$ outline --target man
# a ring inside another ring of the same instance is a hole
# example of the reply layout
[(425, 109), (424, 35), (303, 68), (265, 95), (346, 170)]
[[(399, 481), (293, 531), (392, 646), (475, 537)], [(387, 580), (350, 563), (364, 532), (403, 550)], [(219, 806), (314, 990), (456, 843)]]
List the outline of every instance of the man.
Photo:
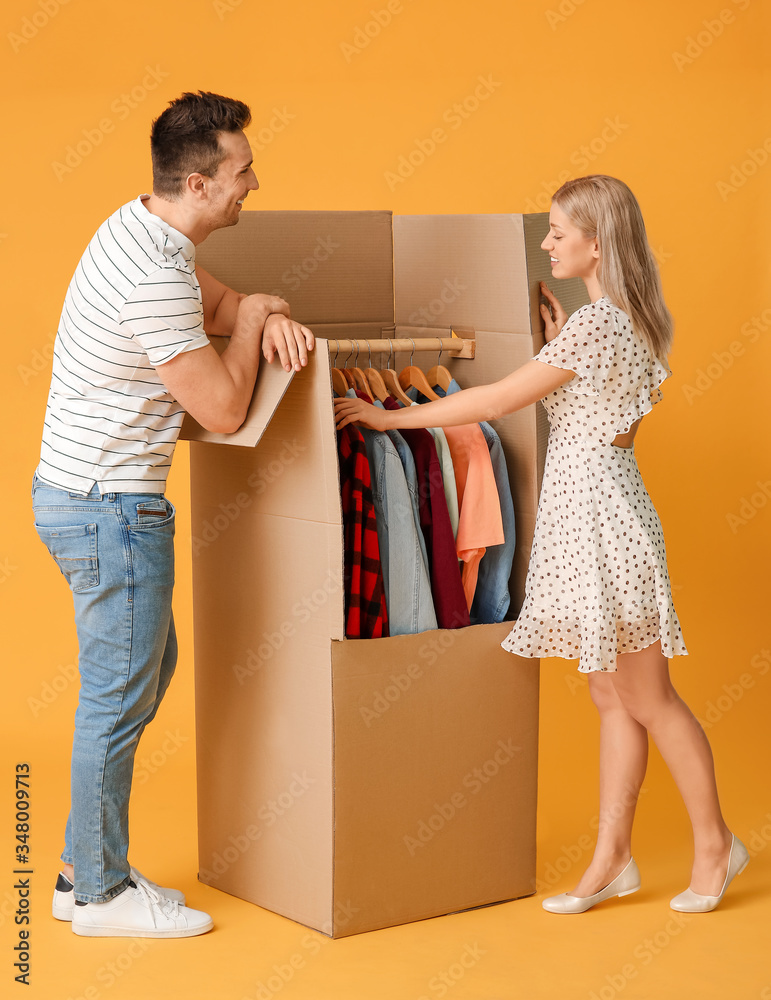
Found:
[[(208, 914), (186, 907), (181, 891), (160, 888), (128, 864), (128, 808), (135, 752), (143, 729), (154, 716), (174, 671), (177, 649), (172, 612), (174, 507), (164, 498), (165, 483), (185, 410), (210, 431), (233, 432), (242, 424), (253, 392), (261, 352), (269, 363), (277, 355), (286, 370), (301, 370), (315, 341), (310, 330), (291, 320), (288, 303), (273, 295), (240, 295), (195, 266), (195, 247), (215, 229), (236, 224), (247, 194), (258, 189), (245, 129), (252, 118), (246, 104), (210, 93), (185, 93), (162, 113), (152, 126), (153, 192), (123, 206), (101, 226), (85, 250), (68, 289), (57, 335), (40, 459), (32, 487), (36, 527), (68, 581), (74, 598), (81, 681), (72, 757), (71, 813), (66, 825), (63, 867), (54, 892), (53, 914), (84, 936), (180, 937), (203, 933), (213, 926)], [(206, 335), (230, 335), (230, 343), (220, 357)]]

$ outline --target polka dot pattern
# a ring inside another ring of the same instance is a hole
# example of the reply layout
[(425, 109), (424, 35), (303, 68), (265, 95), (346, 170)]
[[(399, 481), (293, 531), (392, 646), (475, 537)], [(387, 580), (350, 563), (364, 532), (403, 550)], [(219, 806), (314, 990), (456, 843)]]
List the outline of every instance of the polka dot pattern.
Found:
[(605, 297), (574, 312), (558, 336), (540, 351), (536, 360), (577, 373), (575, 378), (543, 398), (550, 422), (549, 440), (523, 606), (515, 626), (502, 644), (504, 649), (528, 657), (556, 656), (579, 659), (579, 672), (615, 671), (617, 654), (638, 651), (659, 640), (666, 657), (687, 654), (671, 595), (661, 523), (641, 478), (633, 448), (621, 448), (611, 444), (616, 435), (626, 431), (662, 398), (660, 385), (672, 372), (651, 355), (643, 340), (633, 332), (629, 317)]

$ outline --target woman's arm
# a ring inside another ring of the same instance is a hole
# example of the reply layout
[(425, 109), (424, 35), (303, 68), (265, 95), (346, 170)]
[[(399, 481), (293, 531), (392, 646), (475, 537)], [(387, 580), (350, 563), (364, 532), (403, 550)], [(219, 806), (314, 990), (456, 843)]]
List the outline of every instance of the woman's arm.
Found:
[(571, 370), (560, 369), (533, 359), (514, 372), (497, 382), (483, 386), (469, 388), (435, 401), (394, 411), (380, 409), (359, 399), (339, 398), (334, 400), (337, 430), (351, 423), (355, 422), (379, 431), (415, 428), (454, 426), (496, 419), (520, 409), (542, 398), (574, 377), (575, 373)]

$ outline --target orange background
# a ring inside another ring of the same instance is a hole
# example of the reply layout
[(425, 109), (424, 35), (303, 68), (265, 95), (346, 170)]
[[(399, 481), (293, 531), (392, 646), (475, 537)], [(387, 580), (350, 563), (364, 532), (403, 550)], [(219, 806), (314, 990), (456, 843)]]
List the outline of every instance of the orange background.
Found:
[[(771, 694), (768, 566), (771, 469), (766, 435), (771, 297), (768, 248), (771, 127), (768, 123), (769, 7), (759, 0), (688, 0), (623, 4), (610, 0), (502, 1), (340, 0), (333, 4), (238, 0), (119, 4), (89, 0), (11, 0), (3, 6), (1, 35), (5, 131), (0, 236), (6, 354), (2, 392), (6, 451), (0, 556), (5, 693), (0, 721), (0, 989), (17, 989), (13, 979), (13, 774), (16, 761), (31, 761), (33, 893), (31, 997), (121, 997), (254, 998), (260, 985), (287, 998), (552, 997), (771, 997), (771, 970), (759, 953), (767, 944), (770, 823), (768, 729)], [(570, 920), (543, 913), (539, 895), (572, 888), (591, 854), (596, 818), (598, 727), (585, 680), (568, 660), (543, 661), (537, 897), (332, 942), (281, 917), (196, 883), (188, 446), (179, 445), (168, 491), (178, 510), (176, 618), (182, 646), (177, 678), (138, 755), (132, 810), (132, 858), (137, 865), (215, 915), (216, 932), (191, 941), (80, 940), (49, 915), (68, 796), (68, 753), (76, 696), (76, 645), (67, 588), (33, 531), (29, 499), (49, 381), (51, 345), (67, 283), (88, 240), (106, 216), (151, 185), (148, 135), (151, 120), (181, 91), (202, 88), (241, 98), (253, 107), (252, 141), (261, 189), (248, 203), (259, 209), (391, 209), (396, 213), (520, 212), (548, 209), (548, 195), (565, 177), (600, 171), (624, 178), (639, 198), (676, 326), (672, 381), (638, 439), (639, 463), (664, 524), (674, 595), (691, 656), (672, 662), (677, 689), (708, 727), (726, 819), (755, 857), (717, 912), (674, 922), (667, 900), (688, 883), (691, 860), (690, 824), (668, 772), (653, 749), (632, 845), (643, 874), (643, 891)], [(394, 182), (398, 164), (438, 127), (447, 137), (410, 176)], [(452, 108), (473, 94), (480, 77), (490, 81), (488, 97), (460, 118)]]

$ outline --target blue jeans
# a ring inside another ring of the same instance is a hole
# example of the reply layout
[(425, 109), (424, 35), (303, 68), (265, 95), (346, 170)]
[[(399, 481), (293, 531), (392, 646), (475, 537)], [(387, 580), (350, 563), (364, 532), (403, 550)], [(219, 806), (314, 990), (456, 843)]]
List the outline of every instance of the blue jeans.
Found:
[(75, 719), (71, 775), (71, 811), (66, 825), (63, 861), (75, 865), (75, 898), (85, 902), (103, 902), (123, 891), (129, 883), (128, 844), (128, 809), (135, 753), (144, 727), (155, 715), (176, 666), (177, 646), (171, 606), (174, 577), (174, 507), (160, 494), (100, 493), (96, 486), (87, 494), (52, 488), (35, 476), (32, 489), (36, 530), (57, 563), (72, 590), (79, 650), (80, 693)]

